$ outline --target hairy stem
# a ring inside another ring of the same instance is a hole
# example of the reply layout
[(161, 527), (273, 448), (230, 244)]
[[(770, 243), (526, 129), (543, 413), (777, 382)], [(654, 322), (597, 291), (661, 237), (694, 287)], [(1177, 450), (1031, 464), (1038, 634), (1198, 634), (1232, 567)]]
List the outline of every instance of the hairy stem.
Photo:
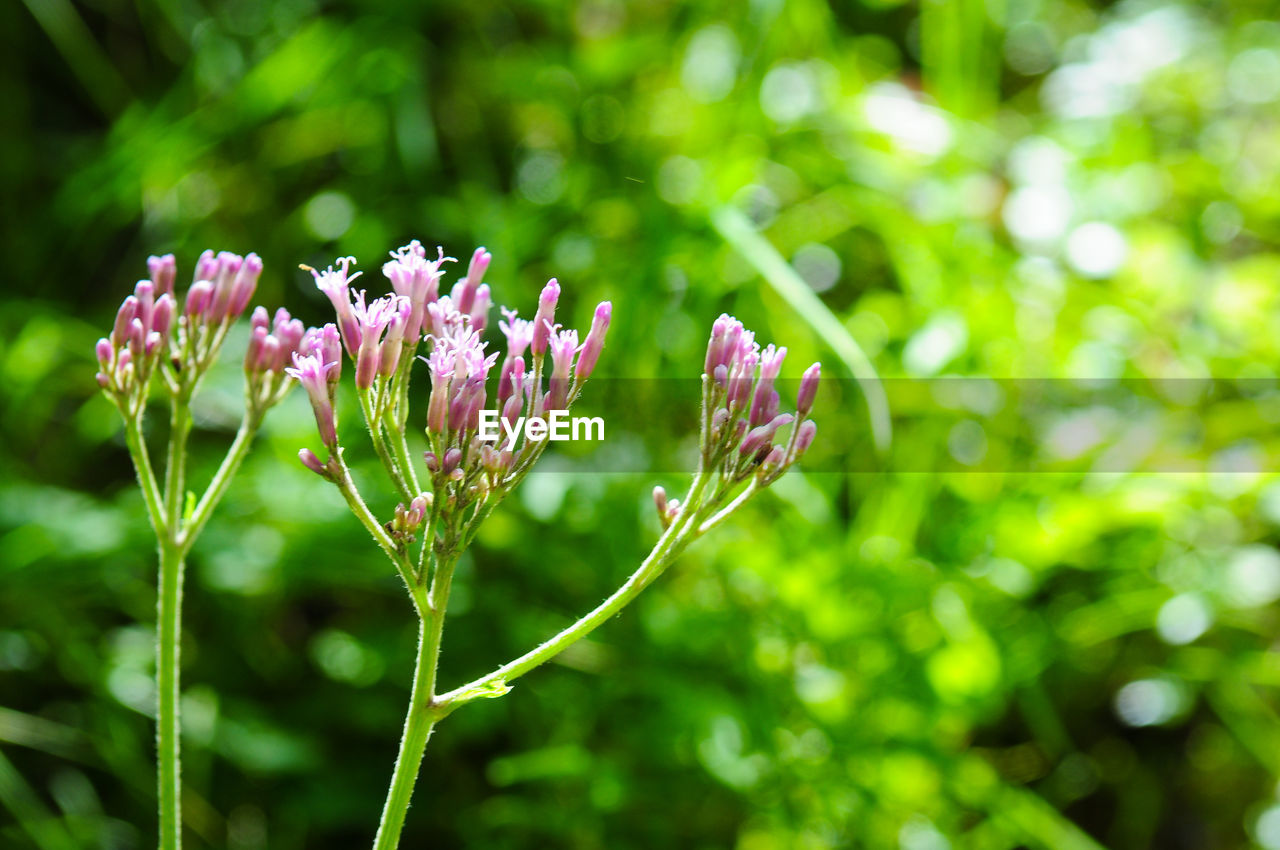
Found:
[(640, 566), (619, 589), (593, 610), (539, 646), (502, 666), (485, 676), (442, 695), (438, 700), (444, 712), (448, 713), (467, 702), (499, 691), (512, 680), (547, 662), (595, 630), (633, 600), (657, 578), (661, 575), (674, 559), (697, 535), (699, 503), (711, 476), (705, 473), (698, 473), (683, 503), (682, 514), (663, 534)]
[(453, 572), (457, 562), (456, 556), (440, 557), (429, 593), (424, 600), (421, 588), (411, 589), (420, 615), (419, 639), (412, 693), (391, 783), (384, 806), (374, 844), (374, 850), (393, 850), (397, 847), (411, 800), (413, 790), (433, 727), (440, 717), (434, 692), (446, 608)]
[(159, 821), (161, 850), (178, 850), (181, 845), (180, 732), (179, 700), (180, 696), (180, 652), (181, 614), (184, 552), (169, 539), (160, 542), (160, 563), (157, 608), (158, 637), (156, 678), (157, 690), (157, 740)]
[(164, 508), (174, 534), (178, 534), (182, 521), (181, 514), (185, 481), (186, 451), (188, 437), (191, 429), (192, 421), (189, 404), (191, 396), (185, 395), (180, 391), (172, 400), (171, 409), (169, 443), (165, 473)]
[(373, 514), (364, 501), (359, 492), (347, 466), (341, 457), (340, 448), (334, 458), (336, 462), (336, 472), (334, 480), (352, 512), (371, 535), (395, 566), (410, 593), (418, 605), (417, 587), (418, 583), (413, 565), (407, 555)]
[(126, 440), (147, 509), (149, 520), (158, 539), (162, 539), (167, 535), (168, 525), (165, 517), (164, 504), (150, 460), (143, 436), (141, 415), (126, 418)]
[[(197, 503), (179, 541), (183, 555), (187, 553), (209, 519), (249, 450), (260, 422), (260, 416), (247, 412), (227, 453), (206, 490)], [(182, 504), (179, 498), (174, 519), (179, 521)]]

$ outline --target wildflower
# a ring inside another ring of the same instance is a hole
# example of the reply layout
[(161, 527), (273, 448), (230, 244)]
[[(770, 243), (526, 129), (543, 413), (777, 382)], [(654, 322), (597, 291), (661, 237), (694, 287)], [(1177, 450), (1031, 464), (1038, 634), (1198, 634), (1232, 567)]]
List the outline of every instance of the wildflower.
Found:
[(322, 440), (331, 453), (337, 450), (336, 424), (333, 405), (328, 391), (328, 371), (334, 368), (334, 364), (326, 364), (318, 354), (302, 354), (295, 351), (292, 356), (294, 366), (286, 368), (286, 373), (300, 382), (308, 395)]
[[(780, 412), (780, 398), (776, 385), (787, 349), (770, 345), (761, 350), (752, 332), (731, 316), (721, 315), (713, 324), (704, 364), (704, 407), (710, 414), (705, 418), (702, 439), (704, 468), (715, 469), (730, 482), (740, 481), (754, 474), (765, 484), (771, 483), (802, 455), (812, 442), (816, 426), (806, 418), (811, 410), (820, 376), (820, 364), (810, 365), (802, 378), (795, 415)], [(784, 443), (779, 440), (780, 429), (792, 424), (791, 437)]]
[(343, 343), (348, 355), (354, 358), (361, 343), (360, 329), (353, 310), (349, 283), (362, 273), (349, 274), (349, 269), (356, 261), (354, 257), (343, 257), (336, 260), (337, 270), (332, 265), (323, 272), (304, 266), (314, 277), (317, 288), (329, 298), (335, 309)]

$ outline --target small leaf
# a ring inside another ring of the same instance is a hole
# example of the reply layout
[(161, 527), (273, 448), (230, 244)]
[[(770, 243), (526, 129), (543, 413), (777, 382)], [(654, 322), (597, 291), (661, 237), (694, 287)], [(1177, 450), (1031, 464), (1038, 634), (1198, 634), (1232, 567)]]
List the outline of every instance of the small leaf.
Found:
[(489, 699), (498, 698), (510, 692), (512, 688), (507, 684), (505, 679), (498, 679), (493, 681), (484, 683), (465, 692), (464, 696), (467, 700), (483, 698)]

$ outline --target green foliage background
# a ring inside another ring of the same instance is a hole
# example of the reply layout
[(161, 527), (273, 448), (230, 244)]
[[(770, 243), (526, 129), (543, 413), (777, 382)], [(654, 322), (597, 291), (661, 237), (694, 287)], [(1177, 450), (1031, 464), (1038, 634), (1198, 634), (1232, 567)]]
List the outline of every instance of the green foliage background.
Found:
[[(92, 349), (149, 253), (177, 252), (182, 276), (203, 247), (260, 252), (268, 265), (256, 300), (322, 322), (326, 305), (297, 266), (352, 253), (365, 269), (413, 237), (460, 255), (487, 244), (496, 300), (529, 310), (544, 279), (558, 275), (580, 327), (597, 299), (612, 298), (616, 317), (601, 369), (615, 378), (695, 376), (708, 323), (725, 309), (792, 350), (791, 376), (818, 357), (831, 377), (851, 377), (836, 352), (849, 332), (885, 377), (1250, 379), (1251, 395), (1210, 415), (1185, 402), (1183, 424), (1201, 435), (1183, 471), (1104, 472), (1106, 451), (1144, 433), (1126, 413), (1099, 419), (1097, 440), (1049, 472), (1024, 472), (1039, 450), (988, 420), (989, 402), (959, 402), (954, 421), (896, 405), (892, 446), (875, 456), (865, 405), (847, 382), (826, 399), (813, 460), (700, 545), (628, 612), (508, 695), (451, 716), (432, 740), (403, 846), (631, 848), (1280, 848), (1280, 720), (1277, 716), (1280, 489), (1273, 475), (1220, 470), (1269, 467), (1280, 347), (1280, 34), (1274, 3), (1009, 0), (503, 3), (29, 0), (0, 6), (4, 283), (0, 354), (0, 846), (146, 848), (154, 835), (151, 699), (154, 554), (114, 411), (94, 390)], [(192, 558), (187, 585), (184, 684), (186, 809), (193, 848), (344, 848), (368, 844), (390, 771), (408, 686), (415, 626), (401, 587), (335, 495), (296, 463), (297, 447), (316, 443), (299, 394), (278, 411)], [(629, 572), (657, 534), (647, 490), (677, 474), (588, 474), (569, 465), (533, 480), (490, 521), (458, 578), (441, 673), (446, 687), (487, 671), (592, 607)], [(812, 284), (838, 323), (818, 328), (779, 293), (786, 282), (730, 247), (712, 221), (734, 209)], [(194, 455), (207, 477), (234, 429), (240, 385), (233, 347), (200, 403)]]

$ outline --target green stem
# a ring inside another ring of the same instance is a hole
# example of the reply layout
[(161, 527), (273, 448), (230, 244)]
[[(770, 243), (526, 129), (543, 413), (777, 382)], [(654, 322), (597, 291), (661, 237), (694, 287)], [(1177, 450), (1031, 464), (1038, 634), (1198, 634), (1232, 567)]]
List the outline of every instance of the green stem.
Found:
[(362, 498), (338, 449), (334, 457), (336, 461), (336, 468), (334, 480), (352, 512), (371, 535), (394, 565), (417, 604), (417, 582), (412, 564), (408, 557), (373, 514)]
[(639, 567), (615, 593), (586, 615), (544, 643), (483, 677), (440, 696), (437, 702), (445, 714), (472, 700), (502, 692), (510, 681), (547, 662), (606, 622), (629, 603), (662, 574), (675, 558), (698, 534), (700, 500), (710, 478), (708, 473), (698, 473), (684, 501), (681, 514), (664, 533)]
[(389, 411), (386, 418), (391, 445), (401, 470), (406, 478), (407, 482), (415, 496), (422, 492), (418, 477), (408, 449), (405, 429), (397, 421)]
[(411, 491), (397, 460), (388, 450), (383, 434), (383, 425), (369, 391), (361, 391), (359, 395), (363, 413), (375, 451), (404, 502), (406, 506), (417, 494)]
[(143, 436), (140, 416), (126, 417), (126, 441), (131, 456), (153, 529), (158, 539), (162, 539), (166, 536), (168, 527), (165, 517), (163, 501), (150, 460)]
[(439, 561), (429, 595), (424, 600), (421, 588), (411, 590), (420, 615), (419, 640), (413, 687), (392, 779), (374, 842), (374, 850), (394, 850), (398, 845), (418, 774), (433, 727), (441, 716), (434, 692), (446, 607), (457, 557), (443, 557)]
[(181, 388), (172, 401), (171, 412), (171, 423), (166, 468), (164, 499), (165, 513), (175, 534), (181, 527), (181, 514), (185, 476), (187, 442), (192, 423), (189, 394), (183, 395)]
[(166, 540), (160, 543), (160, 565), (157, 610), (158, 638), (156, 680), (157, 686), (157, 720), (158, 792), (161, 850), (177, 850), (181, 847), (180, 776), (180, 719), (179, 715), (180, 671), (179, 667), (184, 553), (176, 544)]
[[(249, 450), (261, 418), (247, 412), (232, 444), (205, 492), (198, 501), (178, 541), (183, 555), (187, 553), (209, 519)], [(180, 520), (181, 502), (179, 498), (173, 517), (176, 524)], [(185, 457), (181, 462), (185, 466)]]

